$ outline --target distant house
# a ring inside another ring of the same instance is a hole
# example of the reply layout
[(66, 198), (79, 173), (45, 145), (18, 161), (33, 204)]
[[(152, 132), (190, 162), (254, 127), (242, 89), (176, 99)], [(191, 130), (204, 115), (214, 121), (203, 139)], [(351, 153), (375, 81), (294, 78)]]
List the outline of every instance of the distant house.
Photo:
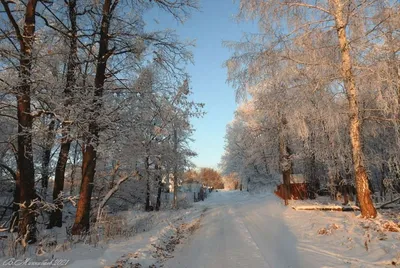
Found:
[(179, 190), (181, 192), (196, 192), (196, 193), (200, 192), (200, 188), (202, 187), (202, 183), (195, 181), (191, 182), (184, 182), (180, 185)]
[[(291, 174), (290, 187), (290, 195), (291, 193), (290, 199), (292, 199), (296, 200), (301, 199), (301, 200), (309, 198), (307, 183), (304, 174)], [(276, 195), (281, 198), (284, 199), (285, 195), (282, 175), (281, 174), (280, 183), (277, 187), (277, 189), (275, 192)]]

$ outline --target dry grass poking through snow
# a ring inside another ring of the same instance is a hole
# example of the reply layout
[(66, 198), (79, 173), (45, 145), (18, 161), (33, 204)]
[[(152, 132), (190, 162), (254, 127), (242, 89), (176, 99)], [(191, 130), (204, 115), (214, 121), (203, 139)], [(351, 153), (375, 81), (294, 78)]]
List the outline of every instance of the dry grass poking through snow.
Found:
[(150, 267), (148, 268), (162, 267), (165, 260), (173, 257), (173, 253), (178, 245), (183, 244), (196, 230), (200, 228), (201, 221), (206, 210), (205, 208), (201, 213), (199, 217), (194, 219), (187, 223), (183, 217), (178, 218), (175, 222), (171, 223), (161, 231), (159, 237), (155, 239), (154, 243), (149, 247), (142, 248), (135, 252), (124, 255), (113, 265), (105, 268), (139, 268)]

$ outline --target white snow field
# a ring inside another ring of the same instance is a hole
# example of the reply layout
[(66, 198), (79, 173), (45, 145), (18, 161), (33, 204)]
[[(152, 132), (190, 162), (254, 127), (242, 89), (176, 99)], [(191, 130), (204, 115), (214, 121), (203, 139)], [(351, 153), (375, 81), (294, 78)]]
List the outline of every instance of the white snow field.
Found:
[(125, 219), (124, 228), (128, 230), (134, 228), (139, 229), (130, 235), (113, 237), (108, 240), (101, 240), (96, 245), (83, 243), (67, 243), (65, 249), (61, 242), (57, 249), (32, 258), (37, 260), (55, 259), (69, 259), (68, 268), (97, 268), (101, 267), (124, 268), (133, 267), (150, 268), (243, 268), (319, 268), (348, 267), (352, 268), (389, 267), (400, 264), (400, 216), (398, 212), (386, 212), (373, 220), (361, 220), (356, 212), (322, 211), (295, 211), (292, 206), (309, 206), (332, 205), (330, 200), (290, 201), (290, 207), (283, 206), (283, 202), (271, 193), (250, 194), (244, 191), (221, 191), (211, 193), (205, 201), (196, 203), (191, 208), (156, 212), (129, 211), (118, 214)]
[[(282, 201), (272, 194), (256, 195), (252, 196), (245, 192), (216, 192), (201, 205), (207, 206), (208, 210), (199, 228), (185, 245), (178, 247), (174, 253), (175, 257), (165, 262), (165, 267), (172, 268), (204, 268), (267, 267), (273, 268), (354, 267), (393, 267), (391, 263), (399, 252), (399, 233), (388, 233), (386, 241), (374, 236), (373, 232), (366, 236), (364, 228), (360, 228), (360, 221), (355, 213), (347, 212), (297, 211), (282, 205)], [(319, 234), (319, 230), (324, 227), (328, 230), (326, 234)], [(366, 240), (369, 247), (364, 246)], [(386, 248), (381, 242), (386, 242)], [(388, 237), (393, 234), (398, 236)]]

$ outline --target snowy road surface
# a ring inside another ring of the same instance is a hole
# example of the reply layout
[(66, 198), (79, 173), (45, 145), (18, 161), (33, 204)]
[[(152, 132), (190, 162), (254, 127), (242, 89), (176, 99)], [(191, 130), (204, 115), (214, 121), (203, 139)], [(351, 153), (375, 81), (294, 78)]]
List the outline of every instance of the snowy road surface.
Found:
[(325, 265), (321, 256), (302, 250), (298, 245), (294, 235), (285, 224), (282, 214), (285, 209), (275, 196), (254, 196), (250, 198), (245, 193), (235, 192), (218, 192), (213, 194), (203, 203), (208, 209), (200, 227), (183, 247), (178, 248), (175, 253), (175, 257), (166, 262), (165, 267), (172, 268), (196, 267), (215, 268), (255, 267), (286, 268), (291, 267), (295, 268), (302, 267), (312, 268), (317, 267), (335, 267)]
[[(369, 221), (361, 222), (354, 213), (310, 211), (297, 211), (283, 205), (273, 194), (250, 195), (246, 192), (234, 192), (215, 192), (203, 202), (196, 203), (195, 207), (184, 210), (155, 212), (141, 214), (136, 211), (130, 211), (125, 215), (131, 224), (144, 216), (152, 217), (153, 227), (147, 226), (148, 230), (124, 239), (116, 239), (95, 247), (84, 244), (78, 244), (71, 250), (56, 252), (55, 258), (71, 260), (67, 267), (78, 268), (116, 267), (117, 260), (127, 260), (125, 268), (141, 262), (143, 268), (153, 264), (158, 264), (154, 267), (183, 268), (303, 268), (363, 268), (392, 267), (392, 259), (400, 257), (399, 233), (376, 231), (373, 227), (366, 229), (364, 225), (375, 223)], [(162, 259), (167, 262), (157, 262), (154, 245), (168, 239), (172, 221), (176, 224), (193, 222), (200, 217), (204, 207), (206, 209), (199, 228), (173, 250), (174, 258)], [(328, 234), (322, 235), (318, 234), (321, 229), (330, 230)], [(335, 227), (332, 231), (329, 227), (333, 223)], [(368, 240), (368, 249), (364, 246)]]

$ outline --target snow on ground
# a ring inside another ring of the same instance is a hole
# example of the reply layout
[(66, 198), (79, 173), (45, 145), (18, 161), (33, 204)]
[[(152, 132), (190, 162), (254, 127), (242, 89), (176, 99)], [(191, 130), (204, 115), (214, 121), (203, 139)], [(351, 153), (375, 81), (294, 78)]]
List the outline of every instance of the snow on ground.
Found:
[[(36, 263), (44, 263), (53, 260), (68, 260), (68, 265), (52, 265), (52, 267), (88, 268), (109, 267), (114, 267), (118, 262), (122, 263), (129, 255), (136, 254), (135, 263), (140, 263), (144, 265), (138, 267), (147, 267), (160, 261), (168, 253), (166, 247), (172, 247), (171, 241), (182, 242), (171, 239), (176, 235), (177, 231), (188, 231), (192, 228), (191, 223), (196, 223), (201, 216), (204, 208), (200, 205), (192, 208), (176, 210), (168, 210), (156, 212), (129, 211), (112, 215), (107, 220), (110, 224), (105, 224), (100, 235), (94, 234), (81, 238), (79, 242), (75, 236), (73, 242), (70, 237), (68, 238), (64, 228), (54, 228), (50, 230), (42, 230), (39, 238), (42, 242), (36, 245), (30, 246), (24, 256), (20, 255), (15, 258), (18, 262), (29, 260), (30, 265), (18, 265), (18, 267), (37, 267)], [(0, 258), (0, 267), (10, 266), (10, 257)], [(181, 241), (186, 235), (180, 234)], [(40, 246), (44, 244), (52, 244), (52, 246)], [(131, 267), (129, 261), (125, 267)], [(166, 252), (160, 252), (164, 247)]]
[[(185, 246), (178, 248), (173, 259), (167, 260), (165, 267), (173, 268), (180, 267), (205, 267), (209, 268), (226, 267), (269, 267), (273, 268), (288, 267), (298, 268), (305, 267), (309, 268), (316, 267), (392, 267), (391, 262), (398, 258), (400, 243), (400, 233), (390, 232), (383, 227), (387, 216), (382, 216), (378, 219), (370, 221), (360, 220), (355, 212), (296, 211), (289, 207), (284, 207), (281, 200), (272, 194), (249, 195), (245, 192), (219, 192), (212, 195), (204, 204), (209, 207), (199, 229)], [(303, 201), (291, 201), (299, 204)]]
[(272, 193), (250, 194), (244, 191), (220, 191), (212, 193), (204, 202), (195, 203), (194, 207), (187, 209), (145, 213), (146, 212), (131, 211), (113, 216), (113, 223), (103, 233), (103, 241), (96, 241), (92, 236), (89, 243), (59, 243), (53, 251), (44, 251), (36, 260), (53, 258), (70, 260), (67, 266), (72, 268), (109, 267), (119, 267), (220, 268), (250, 267), (291, 268), (372, 267), (393, 267), (392, 263), (400, 263), (400, 233), (398, 224), (400, 220), (399, 213), (386, 210), (375, 220), (363, 220), (358, 217), (359, 212), (321, 211), (295, 211), (291, 206), (311, 206), (330, 205), (329, 200), (291, 201), (290, 206), (284, 207), (283, 202)]
[[(382, 210), (377, 219), (369, 220), (360, 219), (358, 212), (322, 211), (297, 211), (290, 209), (286, 209), (284, 213), (285, 221), (289, 227), (296, 235), (298, 243), (298, 251), (316, 258), (316, 261), (325, 265), (320, 267), (393, 267), (392, 263), (399, 265), (400, 257), (400, 241), (399, 224), (400, 220), (399, 213), (393, 213), (389, 210)], [(308, 201), (291, 201), (291, 205), (297, 206), (306, 204), (317, 207), (322, 203), (328, 202)]]
[(96, 247), (84, 245), (80, 245), (70, 251), (54, 254), (55, 258), (71, 259), (71, 261), (67, 267), (72, 268), (109, 267), (113, 267), (122, 262), (130, 256), (135, 255), (136, 259), (135, 263), (139, 263), (144, 267), (148, 267), (158, 261), (156, 257), (156, 246), (160, 247), (168, 242), (175, 234), (178, 227), (183, 224), (191, 222), (200, 217), (203, 209), (199, 205), (198, 207), (173, 211), (152, 212), (148, 213), (144, 212), (128, 212), (125, 216), (128, 220), (128, 227), (136, 223), (138, 215), (145, 214), (150, 215), (151, 220), (140, 225), (143, 230), (139, 230), (137, 234), (131, 237), (121, 238), (112, 240), (105, 243), (101, 243)]

